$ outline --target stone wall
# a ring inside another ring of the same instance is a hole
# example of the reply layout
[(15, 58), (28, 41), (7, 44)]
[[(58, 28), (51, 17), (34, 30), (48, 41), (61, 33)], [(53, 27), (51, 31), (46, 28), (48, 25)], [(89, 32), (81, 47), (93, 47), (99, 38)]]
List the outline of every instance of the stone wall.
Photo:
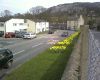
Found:
[(68, 64), (67, 63), (66, 68), (63, 75), (61, 80), (78, 80), (79, 76), (79, 71), (80, 57), (80, 49), (81, 39), (80, 37), (76, 45), (75, 46), (73, 51), (70, 57)]
[(88, 46), (88, 26), (81, 26), (81, 30), (80, 28), (81, 33), (77, 43), (75, 46), (70, 58), (68, 64), (67, 63), (66, 68), (61, 79), (62, 80), (88, 80), (88, 55), (89, 57), (88, 49), (89, 51)]

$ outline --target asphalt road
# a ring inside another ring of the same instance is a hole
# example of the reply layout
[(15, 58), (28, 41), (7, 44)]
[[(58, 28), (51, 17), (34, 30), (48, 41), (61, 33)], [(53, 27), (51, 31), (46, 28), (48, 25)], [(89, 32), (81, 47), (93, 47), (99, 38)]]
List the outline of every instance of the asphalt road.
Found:
[[(0, 37), (0, 47), (2, 47), (15, 44), (23, 42), (24, 41), (28, 41), (21, 38), (4, 38)], [(36, 36), (40, 38), (42, 38), (40, 37), (47, 35), (45, 34), (41, 35)]]
[(8, 48), (12, 50), (14, 57), (14, 62), (11, 68), (7, 69), (4, 69), (0, 70), (0, 76), (2, 79), (5, 75), (10, 73), (11, 71), (20, 66), (24, 63), (40, 53), (41, 52), (45, 50), (51, 46), (53, 42), (55, 42), (59, 40), (64, 39), (62, 38), (54, 35), (46, 34), (41, 36), (40, 36), (36, 38), (29, 40), (25, 40), (19, 39), (15, 40), (17, 39), (5, 40), (2, 42), (10, 41), (11, 42), (15, 42), (10, 44), (10, 45), (5, 44), (7, 45), (4, 44), (3, 46), (4, 48)]
[[(24, 63), (32, 58), (45, 50), (51, 46), (58, 41), (63, 39), (66, 37), (62, 37), (52, 34), (42, 34), (44, 35), (40, 35), (36, 38), (30, 40), (16, 39), (12, 38), (14, 39), (0, 39), (0, 42), (6, 43), (1, 45), (3, 46), (2, 47), (11, 49), (13, 53), (14, 57), (14, 61), (12, 66), (8, 69), (4, 69), (0, 70), (0, 80), (2, 80), (3, 77), (8, 74), (13, 70), (16, 68), (18, 68), (20, 66)], [(72, 31), (68, 33), (74, 33)], [(10, 44), (6, 44), (7, 42)]]

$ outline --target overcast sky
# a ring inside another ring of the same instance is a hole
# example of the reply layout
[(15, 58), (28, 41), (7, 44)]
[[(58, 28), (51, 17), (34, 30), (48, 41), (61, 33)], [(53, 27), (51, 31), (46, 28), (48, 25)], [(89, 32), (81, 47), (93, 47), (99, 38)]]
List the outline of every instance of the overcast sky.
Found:
[(69, 3), (78, 2), (100, 2), (100, 0), (81, 0), (83, 1), (79, 0), (0, 0), (0, 11), (7, 10), (9, 10), (14, 13), (24, 13), (28, 11), (31, 7), (42, 6), (48, 8), (52, 6), (55, 6), (59, 4)]

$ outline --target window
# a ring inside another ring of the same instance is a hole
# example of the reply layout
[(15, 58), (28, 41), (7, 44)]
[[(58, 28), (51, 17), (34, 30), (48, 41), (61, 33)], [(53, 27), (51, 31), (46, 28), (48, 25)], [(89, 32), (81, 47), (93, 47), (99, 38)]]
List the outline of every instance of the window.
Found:
[(38, 32), (40, 32), (40, 29), (37, 29)]
[(29, 24), (26, 25), (29, 27)]
[(2, 23), (0, 23), (0, 27), (3, 27), (5, 25)]
[(4, 55), (2, 54), (0, 54), (0, 59), (4, 58)]
[(49, 28), (50, 27), (46, 27), (47, 31)]
[(27, 23), (27, 19), (24, 19), (24, 23)]
[(0, 36), (3, 35), (4, 35), (4, 31), (0, 31)]
[(13, 26), (17, 26), (17, 24), (15, 23), (13, 23)]
[(18, 24), (21, 25), (25, 25), (22, 23)]
[(6, 52), (9, 54), (13, 53), (11, 51), (7, 49)]
[(21, 32), (26, 32), (28, 30), (26, 29), (20, 29)]

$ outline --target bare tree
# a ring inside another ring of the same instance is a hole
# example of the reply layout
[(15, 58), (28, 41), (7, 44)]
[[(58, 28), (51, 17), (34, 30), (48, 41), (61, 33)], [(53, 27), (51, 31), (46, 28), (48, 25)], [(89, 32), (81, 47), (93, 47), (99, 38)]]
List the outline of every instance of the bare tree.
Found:
[(6, 17), (11, 16), (11, 11), (7, 10), (4, 10), (4, 16)]
[(24, 18), (24, 15), (20, 13), (16, 13), (16, 15), (15, 13), (13, 17), (18, 18)]
[(3, 11), (0, 12), (0, 17), (4, 17), (5, 16)]
[(33, 7), (29, 9), (30, 13), (34, 15), (39, 14), (45, 11), (47, 9), (41, 6), (36, 6), (38, 7)]

